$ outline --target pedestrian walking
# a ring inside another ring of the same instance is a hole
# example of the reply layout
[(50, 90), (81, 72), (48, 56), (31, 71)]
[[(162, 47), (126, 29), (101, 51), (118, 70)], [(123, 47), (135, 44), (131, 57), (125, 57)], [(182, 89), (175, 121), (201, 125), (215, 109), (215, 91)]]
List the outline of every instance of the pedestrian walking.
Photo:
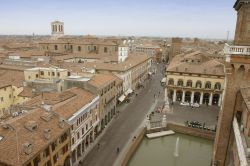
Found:
[(118, 146), (117, 149), (117, 154), (118, 154), (120, 150)]

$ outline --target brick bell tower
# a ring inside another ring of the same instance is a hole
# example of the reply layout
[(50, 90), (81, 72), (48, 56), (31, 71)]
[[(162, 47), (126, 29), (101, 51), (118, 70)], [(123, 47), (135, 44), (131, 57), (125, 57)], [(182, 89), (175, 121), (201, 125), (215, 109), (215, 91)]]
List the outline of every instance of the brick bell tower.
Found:
[(250, 85), (250, 0), (237, 0), (235, 4), (234, 3), (234, 8), (237, 12), (237, 20), (235, 36), (234, 41), (234, 45), (225, 44), (224, 51), (226, 58), (226, 63), (225, 67), (226, 75), (226, 81), (225, 89), (223, 97), (223, 103), (220, 111), (219, 116), (216, 135), (215, 139), (213, 155), (213, 165), (222, 166), (227, 165), (227, 159), (229, 140), (231, 135), (232, 129), (232, 125), (233, 117), (241, 113), (235, 109), (235, 104), (236, 96), (239, 91), (241, 86)]

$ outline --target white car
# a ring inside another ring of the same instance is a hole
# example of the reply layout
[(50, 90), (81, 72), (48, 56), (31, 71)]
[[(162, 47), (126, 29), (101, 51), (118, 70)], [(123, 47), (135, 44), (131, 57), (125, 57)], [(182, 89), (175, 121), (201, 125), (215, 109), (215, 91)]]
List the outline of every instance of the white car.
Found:
[(192, 108), (193, 107), (196, 107), (197, 108), (201, 106), (197, 103), (191, 103)]
[(180, 105), (184, 106), (188, 106), (191, 105), (187, 102), (181, 102)]

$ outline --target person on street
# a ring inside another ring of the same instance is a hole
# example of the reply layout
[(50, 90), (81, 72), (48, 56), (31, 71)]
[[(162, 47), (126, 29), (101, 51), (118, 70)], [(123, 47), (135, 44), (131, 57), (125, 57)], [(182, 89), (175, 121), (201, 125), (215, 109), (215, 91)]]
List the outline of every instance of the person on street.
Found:
[(119, 148), (118, 146), (117, 148), (117, 154), (118, 154), (120, 149)]

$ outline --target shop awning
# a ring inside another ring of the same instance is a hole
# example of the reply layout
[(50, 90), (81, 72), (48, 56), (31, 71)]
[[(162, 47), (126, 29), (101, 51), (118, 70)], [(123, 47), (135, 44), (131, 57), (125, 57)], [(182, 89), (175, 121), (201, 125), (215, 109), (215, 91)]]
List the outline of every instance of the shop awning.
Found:
[(164, 83), (166, 82), (166, 77), (162, 78), (161, 82)]
[(124, 95), (121, 96), (117, 99), (121, 102), (123, 102), (125, 100), (126, 96)]
[(130, 87), (124, 94), (127, 96), (128, 95), (132, 93), (133, 93), (133, 91)]

